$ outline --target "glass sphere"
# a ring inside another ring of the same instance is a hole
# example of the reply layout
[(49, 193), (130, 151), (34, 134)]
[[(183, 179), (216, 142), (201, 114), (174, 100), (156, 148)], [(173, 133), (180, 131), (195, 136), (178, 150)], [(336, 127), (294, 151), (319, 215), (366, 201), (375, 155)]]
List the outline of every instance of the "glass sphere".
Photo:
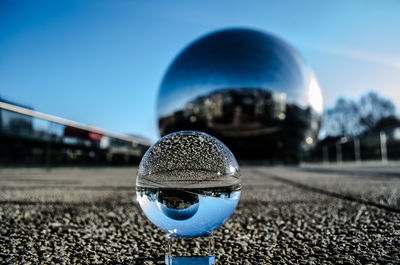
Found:
[(136, 185), (137, 199), (145, 215), (158, 227), (171, 235), (179, 237), (193, 237), (205, 235), (222, 225), (232, 214), (240, 198), (241, 186), (239, 166), (231, 151), (221, 142), (215, 138), (205, 133), (193, 131), (182, 131), (167, 135), (151, 146), (142, 159), (140, 165)]
[(159, 129), (161, 136), (180, 130), (196, 130), (209, 133), (221, 140), (239, 157), (283, 159), (287, 157), (295, 157), (312, 149), (316, 144), (322, 115), (323, 103), (321, 90), (314, 73), (294, 47), (287, 42), (271, 34), (251, 29), (236, 28), (218, 31), (208, 34), (189, 44), (171, 63), (163, 78), (159, 91), (157, 107)]

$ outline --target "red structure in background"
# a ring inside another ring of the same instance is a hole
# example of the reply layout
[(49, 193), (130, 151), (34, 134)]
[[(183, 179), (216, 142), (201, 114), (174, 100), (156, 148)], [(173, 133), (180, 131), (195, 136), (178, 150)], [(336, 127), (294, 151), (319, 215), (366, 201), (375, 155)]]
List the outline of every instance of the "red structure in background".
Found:
[(151, 143), (147, 140), (143, 138), (117, 134), (57, 117), (35, 111), (32, 109), (7, 102), (3, 102), (0, 98), (0, 165), (7, 166), (21, 165), (25, 166), (82, 165), (130, 165), (137, 164)]

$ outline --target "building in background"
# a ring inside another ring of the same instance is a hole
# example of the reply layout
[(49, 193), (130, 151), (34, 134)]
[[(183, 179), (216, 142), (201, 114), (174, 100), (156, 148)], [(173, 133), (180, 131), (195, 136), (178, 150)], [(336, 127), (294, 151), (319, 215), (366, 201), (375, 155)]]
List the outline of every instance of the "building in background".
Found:
[(35, 111), (29, 107), (20, 105), (4, 100), (0, 98), (0, 165), (5, 166), (51, 166), (82, 165), (128, 165), (137, 164), (150, 145), (150, 141), (139, 137), (117, 134), (105, 131), (99, 128), (85, 125), (61, 118)]
[(267, 159), (271, 161), (299, 162), (316, 146), (323, 108), (321, 89), (313, 72), (300, 55), (290, 44), (270, 34), (250, 29), (229, 29), (212, 33), (197, 40), (184, 49), (172, 62), (162, 81), (158, 98), (158, 123), (161, 136), (180, 130), (198, 130), (211, 134), (226, 144), (239, 159)]

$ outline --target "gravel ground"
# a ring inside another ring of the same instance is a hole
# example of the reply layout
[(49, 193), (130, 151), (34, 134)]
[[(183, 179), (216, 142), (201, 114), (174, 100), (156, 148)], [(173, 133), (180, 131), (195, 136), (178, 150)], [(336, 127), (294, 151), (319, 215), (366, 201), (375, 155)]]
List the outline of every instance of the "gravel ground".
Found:
[[(337, 179), (328, 181), (326, 174), (319, 179), (313, 175), (306, 175), (304, 168), (242, 167), (243, 191), (241, 200), (234, 214), (229, 221), (215, 232), (217, 264), (393, 264), (400, 264), (400, 214), (398, 201), (376, 201), (370, 189), (363, 192), (347, 185), (357, 183), (359, 187), (370, 186), (370, 178), (375, 176), (382, 177), (378, 173), (365, 179), (359, 176), (358, 181), (349, 181), (342, 185), (334, 184), (355, 176), (344, 172), (336, 172), (330, 176)], [(123, 264), (164, 264), (164, 233), (151, 224), (143, 214), (135, 199), (134, 184), (137, 168), (100, 169), (56, 169), (49, 172), (42, 170), (0, 170), (0, 263), (11, 264), (90, 264), (118, 263)], [(400, 178), (391, 177), (390, 189), (399, 184)], [(399, 194), (399, 188), (393, 192)]]
[[(373, 167), (368, 166), (362, 167), (355, 166), (353, 167), (334, 167), (330, 166), (320, 167), (312, 167), (290, 168), (276, 167), (268, 169), (268, 174), (273, 176), (277, 179), (292, 185), (311, 190), (317, 190), (326, 194), (341, 197), (346, 197), (350, 199), (355, 200), (368, 204), (400, 211), (400, 166), (387, 166)], [(266, 169), (260, 169), (261, 172)]]

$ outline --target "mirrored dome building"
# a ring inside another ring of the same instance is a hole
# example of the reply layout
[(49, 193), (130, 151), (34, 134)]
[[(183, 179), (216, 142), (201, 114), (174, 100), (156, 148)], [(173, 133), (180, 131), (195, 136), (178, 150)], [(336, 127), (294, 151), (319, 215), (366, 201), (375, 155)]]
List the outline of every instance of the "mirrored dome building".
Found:
[(169, 67), (162, 81), (158, 97), (157, 108), (159, 129), (161, 136), (180, 130), (197, 130), (211, 134), (225, 143), (237, 157), (247, 159), (255, 158), (260, 159), (265, 158), (274, 160), (297, 161), (315, 146), (320, 125), (323, 107), (321, 89), (313, 72), (300, 55), (291, 45), (275, 36), (261, 31), (246, 29), (228, 29), (209, 34), (193, 42), (176, 57)]

